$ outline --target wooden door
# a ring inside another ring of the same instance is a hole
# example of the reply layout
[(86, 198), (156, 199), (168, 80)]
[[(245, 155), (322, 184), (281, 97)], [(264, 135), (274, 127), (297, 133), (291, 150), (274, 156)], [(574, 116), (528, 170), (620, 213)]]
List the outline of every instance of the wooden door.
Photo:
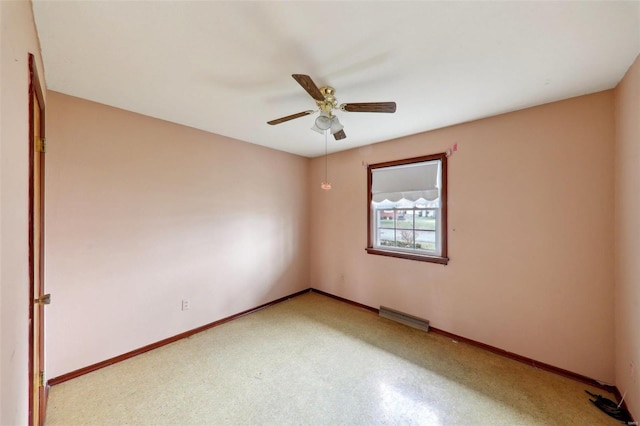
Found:
[(44, 133), (44, 105), (41, 86), (38, 77), (33, 55), (29, 55), (29, 71), (30, 75), (29, 96), (29, 123), (30, 127), (29, 150), (30, 167), (29, 184), (29, 229), (30, 301), (29, 317), (30, 321), (29, 334), (30, 349), (29, 372), (29, 394), (30, 402), (29, 416), (31, 425), (43, 425), (46, 403), (44, 369), (44, 306), (49, 303), (49, 296), (44, 294), (44, 173), (45, 159), (44, 155), (46, 148)]

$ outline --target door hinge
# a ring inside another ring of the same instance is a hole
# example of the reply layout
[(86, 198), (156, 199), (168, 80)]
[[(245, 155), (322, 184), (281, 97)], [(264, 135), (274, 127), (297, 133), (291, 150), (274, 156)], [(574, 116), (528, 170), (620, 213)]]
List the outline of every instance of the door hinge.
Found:
[(46, 153), (46, 138), (38, 138), (36, 142), (36, 151), (39, 152)]
[(38, 377), (38, 387), (43, 387), (44, 385), (45, 375), (44, 371), (40, 371)]
[(34, 299), (34, 304), (38, 304), (47, 305), (51, 303), (51, 296), (48, 292), (47, 294), (42, 295), (36, 299)]

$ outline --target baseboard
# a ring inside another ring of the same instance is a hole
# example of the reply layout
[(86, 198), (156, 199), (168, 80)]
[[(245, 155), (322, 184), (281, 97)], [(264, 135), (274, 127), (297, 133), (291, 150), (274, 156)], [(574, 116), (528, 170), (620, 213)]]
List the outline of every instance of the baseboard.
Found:
[(450, 338), (457, 341), (466, 343), (493, 353), (531, 366), (543, 370), (565, 377), (569, 378), (583, 383), (615, 394), (615, 386), (602, 383), (592, 378), (567, 370), (526, 357), (486, 344), (454, 334), (431, 326), (430, 331), (437, 334)]
[(191, 336), (198, 333), (252, 313), (259, 311), (305, 293), (308, 293), (312, 289), (306, 289), (287, 296), (283, 297), (256, 307), (222, 319), (187, 331), (145, 346), (117, 356), (108, 359), (70, 372), (50, 379), (46, 382), (48, 387), (56, 385), (108, 366), (125, 360), (149, 351)]
[[(377, 308), (366, 305), (313, 288), (306, 289), (222, 319), (193, 329), (126, 353), (53, 378), (47, 381), (46, 396), (50, 387), (102, 368), (125, 360), (135, 356), (177, 341), (222, 324), (277, 304), (289, 299), (310, 292), (314, 292), (375, 313), (380, 313)], [(510, 359), (571, 379), (614, 394), (618, 402), (623, 398), (617, 386), (604, 384), (592, 378), (538, 361), (489, 345), (430, 326), (430, 332), (444, 336), (485, 350)], [(621, 406), (628, 411), (625, 400)]]
[(309, 291), (313, 292), (332, 298), (351, 305), (371, 311), (377, 314), (379, 313), (379, 309), (371, 307), (351, 300), (322, 291), (314, 288), (310, 288)]
[[(622, 400), (622, 395), (616, 386), (602, 383), (592, 378), (538, 361), (486, 344), (470, 339), (430, 326), (430, 333), (439, 334), (457, 341), (462, 342), (519, 362), (565, 377), (614, 394), (618, 401)], [(310, 290), (343, 302), (378, 313), (379, 309), (372, 307), (338, 296), (319, 290), (312, 288)], [(626, 401), (623, 401), (622, 407), (628, 410), (626, 406)]]

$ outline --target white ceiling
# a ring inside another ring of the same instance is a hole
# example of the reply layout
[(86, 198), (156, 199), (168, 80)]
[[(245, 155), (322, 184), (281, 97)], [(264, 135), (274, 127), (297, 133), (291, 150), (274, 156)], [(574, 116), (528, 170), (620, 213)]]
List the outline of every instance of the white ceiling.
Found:
[(384, 2), (178, 1), (33, 1), (33, 7), (42, 49), (46, 82), (49, 89), (261, 145), (309, 157), (324, 154), (324, 136), (310, 130), (315, 116), (307, 116), (272, 127), (266, 121), (317, 107), (312, 99), (291, 77), (291, 73), (309, 74), (318, 86), (332, 85), (339, 102), (397, 101), (396, 114), (337, 112), (348, 138), (340, 141), (329, 140), (329, 153), (615, 87), (640, 51), (640, 2), (597, 1), (593, 2)]

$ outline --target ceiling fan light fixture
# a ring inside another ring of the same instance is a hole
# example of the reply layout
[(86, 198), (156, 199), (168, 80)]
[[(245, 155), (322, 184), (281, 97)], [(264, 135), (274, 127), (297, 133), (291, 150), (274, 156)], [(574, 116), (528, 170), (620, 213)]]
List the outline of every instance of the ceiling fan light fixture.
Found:
[(315, 126), (322, 130), (322, 131), (330, 129), (332, 125), (332, 119), (329, 115), (329, 113), (323, 112), (316, 118), (315, 122)]
[(342, 130), (343, 130), (344, 126), (340, 123), (337, 116), (333, 116), (331, 120), (330, 132), (332, 135)]

